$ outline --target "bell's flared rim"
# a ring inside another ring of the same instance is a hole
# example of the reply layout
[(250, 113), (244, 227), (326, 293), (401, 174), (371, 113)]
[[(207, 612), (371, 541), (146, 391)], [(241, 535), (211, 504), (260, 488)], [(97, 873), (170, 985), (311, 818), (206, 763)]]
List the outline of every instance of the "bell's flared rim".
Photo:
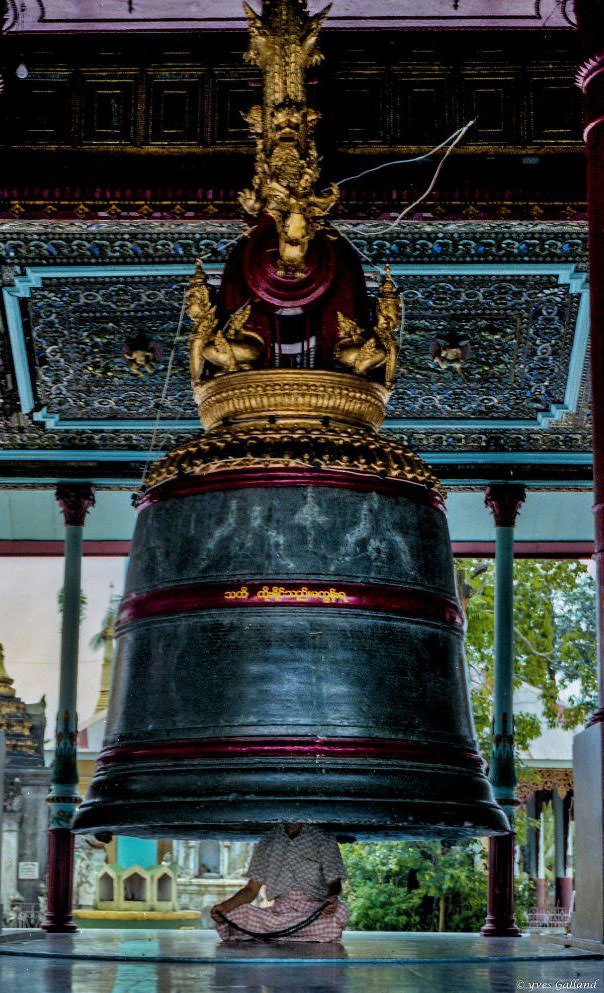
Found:
[(435, 801), (422, 802), (384, 801), (367, 803), (364, 810), (361, 801), (327, 801), (321, 804), (287, 800), (287, 809), (268, 804), (263, 805), (254, 800), (236, 800), (218, 808), (209, 801), (159, 801), (154, 804), (124, 801), (84, 803), (77, 814), (72, 829), (74, 833), (124, 835), (146, 838), (213, 839), (254, 840), (284, 821), (309, 823), (347, 841), (412, 840), (460, 840), (509, 834), (510, 825), (505, 812), (495, 802), (465, 803)]
[(292, 743), (284, 738), (277, 750), (266, 753), (257, 742), (251, 750), (228, 754), (229, 739), (217, 740), (217, 750), (204, 750), (196, 757), (166, 746), (165, 753), (139, 742), (129, 747), (106, 748), (99, 761), (87, 797), (77, 813), (72, 829), (77, 833), (123, 833), (142, 837), (207, 838), (227, 837), (254, 838), (282, 821), (310, 822), (336, 834), (347, 834), (362, 839), (468, 838), (506, 833), (510, 828), (505, 812), (496, 802), (480, 756), (470, 747), (462, 748), (450, 743), (374, 740), (342, 739), (338, 751), (326, 749), (318, 738), (313, 754), (304, 752), (288, 758), (281, 753)]

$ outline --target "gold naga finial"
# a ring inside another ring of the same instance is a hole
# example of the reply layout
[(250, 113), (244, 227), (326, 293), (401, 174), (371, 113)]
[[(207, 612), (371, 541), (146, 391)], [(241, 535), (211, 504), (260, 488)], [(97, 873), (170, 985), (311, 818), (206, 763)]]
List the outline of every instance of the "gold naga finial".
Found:
[(384, 277), (379, 290), (376, 309), (375, 333), (387, 350), (387, 355), (385, 375), (385, 385), (389, 390), (392, 386), (395, 380), (398, 347), (397, 333), (401, 330), (404, 318), (404, 308), (400, 292), (391, 275), (390, 267), (387, 263), (385, 267)]
[(204, 364), (204, 348), (210, 337), (216, 332), (218, 325), (216, 308), (211, 300), (208, 279), (199, 258), (196, 264), (196, 269), (186, 294), (186, 301), (187, 311), (193, 325), (189, 338), (190, 360), (190, 367), (194, 393)]
[(244, 3), (249, 25), (250, 46), (244, 58), (259, 67), (263, 75), (263, 105), (252, 107), (246, 118), (256, 139), (256, 166), (251, 188), (242, 191), (239, 197), (243, 209), (254, 217), (264, 211), (274, 218), (279, 235), (280, 264), (283, 274), (299, 275), (304, 272), (306, 251), (323, 218), (339, 198), (339, 188), (333, 184), (328, 194), (317, 193), (315, 187), (319, 178), (320, 164), (313, 131), (320, 115), (306, 103), (306, 74), (308, 67), (318, 64), (322, 58), (317, 46), (320, 27), (331, 6), (309, 16), (306, 0), (264, 0), (261, 14), (257, 14), (248, 4)]
[(334, 357), (337, 363), (350, 368), (357, 375), (366, 376), (374, 370), (384, 367), (384, 384), (389, 391), (392, 387), (395, 379), (398, 349), (397, 334), (400, 330), (403, 319), (403, 306), (399, 291), (391, 275), (390, 267), (386, 264), (384, 276), (379, 290), (376, 308), (376, 317), (373, 331), (366, 331), (357, 325), (355, 321), (338, 312), (338, 321), (339, 339), (334, 350)]
[(265, 350), (265, 343), (262, 335), (247, 327), (252, 309), (252, 304), (248, 302), (232, 315), (224, 329), (220, 330), (208, 340), (204, 348), (204, 357), (213, 363), (217, 368), (216, 376), (231, 372), (252, 370), (257, 364)]
[(263, 336), (246, 326), (251, 312), (251, 303), (246, 304), (232, 315), (224, 328), (219, 327), (216, 306), (212, 303), (207, 275), (198, 258), (195, 272), (186, 294), (187, 312), (193, 324), (189, 337), (190, 369), (194, 396), (199, 403), (200, 380), (205, 361), (209, 360), (219, 371), (217, 375), (227, 372), (250, 370), (258, 363), (265, 349)]

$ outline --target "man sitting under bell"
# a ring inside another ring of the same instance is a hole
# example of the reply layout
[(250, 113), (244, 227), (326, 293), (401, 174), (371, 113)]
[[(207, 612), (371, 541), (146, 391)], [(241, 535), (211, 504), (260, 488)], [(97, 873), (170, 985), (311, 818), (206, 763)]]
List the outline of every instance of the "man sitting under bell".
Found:
[[(349, 917), (349, 911), (338, 898), (346, 875), (337, 840), (311, 824), (294, 823), (278, 825), (261, 838), (254, 847), (247, 874), (249, 878), (247, 885), (227, 900), (214, 906), (210, 912), (222, 941), (248, 940), (256, 934), (267, 935), (285, 930), (307, 918), (327, 903), (318, 918), (294, 934), (284, 936), (283, 940), (322, 942), (338, 942)], [(250, 906), (264, 884), (271, 907)], [(253, 935), (245, 934), (232, 927), (222, 919), (221, 914)]]

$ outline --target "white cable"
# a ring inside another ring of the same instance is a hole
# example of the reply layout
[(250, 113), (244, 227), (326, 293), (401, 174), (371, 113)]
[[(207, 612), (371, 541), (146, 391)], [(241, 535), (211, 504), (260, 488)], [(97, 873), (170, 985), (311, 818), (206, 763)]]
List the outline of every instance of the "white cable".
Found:
[(386, 226), (385, 230), (390, 231), (409, 213), (413, 210), (428, 197), (433, 190), (441, 170), (447, 158), (457, 144), (459, 143), (471, 126), (475, 124), (476, 118), (466, 124), (460, 131), (456, 138), (447, 149), (436, 170), (430, 184), (426, 190), (421, 196), (408, 206), (398, 215), (394, 221)]
[(145, 482), (151, 460), (150, 457), (155, 445), (163, 406), (166, 400), (176, 349), (185, 315), (186, 301), (186, 296), (189, 286), (188, 281), (184, 288), (181, 307), (177, 327), (174, 335), (163, 387), (161, 396), (158, 405), (151, 440), (148, 451), (148, 457), (143, 470), (141, 481), (140, 488), (144, 487)]
[[(468, 124), (454, 132), (447, 138), (428, 152), (415, 157), (387, 162), (370, 168), (359, 173), (345, 178), (335, 182), (334, 185), (339, 187), (351, 181), (382, 170), (389, 167), (398, 165), (409, 164), (426, 160), (456, 139), (474, 122), (469, 122)], [(327, 186), (325, 190), (330, 189)]]

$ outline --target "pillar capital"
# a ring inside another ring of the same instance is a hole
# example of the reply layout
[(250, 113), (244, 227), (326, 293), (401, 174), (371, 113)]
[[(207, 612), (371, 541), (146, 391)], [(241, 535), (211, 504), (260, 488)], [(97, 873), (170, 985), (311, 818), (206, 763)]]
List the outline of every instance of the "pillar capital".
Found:
[(62, 483), (57, 485), (55, 495), (63, 514), (66, 526), (83, 526), (87, 512), (95, 503), (95, 497), (93, 485), (86, 483)]
[(493, 513), (497, 527), (513, 527), (521, 507), (526, 497), (526, 491), (524, 485), (504, 483), (500, 484), (492, 484), (487, 487), (485, 494), (485, 504)]

